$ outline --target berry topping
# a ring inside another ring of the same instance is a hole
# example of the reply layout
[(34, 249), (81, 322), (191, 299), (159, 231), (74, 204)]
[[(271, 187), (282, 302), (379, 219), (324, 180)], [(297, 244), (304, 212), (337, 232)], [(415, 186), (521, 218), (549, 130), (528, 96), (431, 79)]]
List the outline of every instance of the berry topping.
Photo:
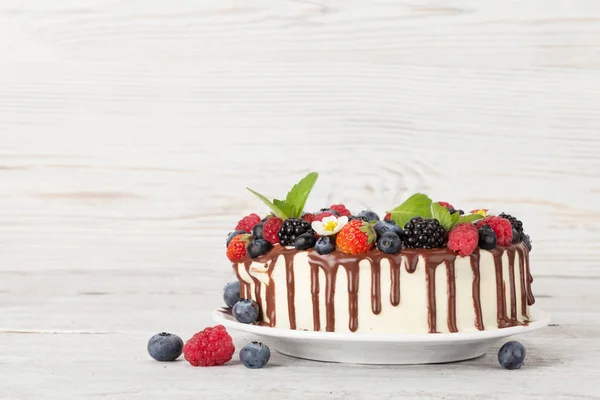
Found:
[(257, 214), (253, 213), (241, 219), (238, 223), (235, 229), (238, 230), (243, 230), (247, 232), (251, 232), (253, 227), (260, 222), (261, 222), (261, 218)]
[(479, 238), (478, 245), (481, 249), (490, 250), (494, 249), (497, 245), (497, 238), (495, 232), (489, 225), (485, 225), (478, 229), (478, 234)]
[(315, 245), (315, 251), (319, 254), (324, 255), (332, 253), (336, 248), (335, 245), (335, 239), (330, 236), (321, 236), (317, 241)]
[(301, 219), (310, 223), (311, 223), (316, 220), (317, 216), (315, 214), (311, 213), (306, 213), (302, 215)]
[(259, 313), (259, 308), (258, 304), (254, 301), (250, 299), (242, 299), (233, 306), (232, 310), (232, 314), (237, 321), (242, 323), (249, 324), (257, 321)]
[[(523, 224), (521, 221), (514, 217), (510, 215), (503, 213), (502, 213), (498, 216), (508, 220), (513, 228), (513, 236), (512, 243), (518, 243), (522, 241), (523, 241), (524, 235), (523, 228)], [(515, 233), (516, 230), (516, 235)]]
[(448, 209), (448, 210), (453, 209), (453, 210), (455, 209), (454, 206), (447, 202), (442, 201), (438, 201), (437, 203), (442, 206)]
[(239, 281), (228, 282), (224, 289), (223, 296), (224, 301), (227, 306), (231, 308), (237, 302), (240, 300), (240, 286)]
[(251, 241), (247, 248), (247, 252), (249, 256), (253, 259), (266, 254), (270, 251), (272, 247), (271, 243), (264, 239), (256, 239)]
[(414, 217), (404, 225), (404, 242), (406, 247), (413, 248), (423, 248), (425, 249), (440, 248), (444, 247), (446, 240), (446, 230), (442, 227), (437, 219), (427, 219), (419, 217)]
[(323, 211), (315, 216), (315, 220), (317, 221), (321, 221), (325, 218), (334, 216), (335, 218), (339, 217), (341, 216), (337, 213), (333, 213), (329, 211)]
[(497, 216), (488, 216), (481, 220), (476, 223), (476, 227), (480, 228), (485, 225), (490, 226), (494, 231), (496, 235), (497, 239), (497, 244), (501, 246), (509, 246), (512, 241), (512, 227), (510, 223), (507, 219)]
[(448, 241), (447, 245), (449, 249), (458, 252), (460, 256), (469, 256), (477, 248), (479, 239), (477, 227), (470, 223), (462, 223), (454, 226), (448, 234)]
[(529, 251), (533, 250), (532, 249), (532, 245), (531, 240), (529, 235), (525, 234), (523, 238), (523, 243), (525, 244)]
[(232, 239), (236, 236), (242, 234), (247, 234), (248, 232), (241, 230), (237, 230), (233, 232), (230, 232), (227, 237), (226, 244), (227, 248), (228, 247)]
[(263, 237), (264, 222), (259, 222), (259, 223), (255, 225), (252, 229), (252, 235), (257, 239), (262, 239)]
[(272, 244), (279, 243), (278, 233), (283, 223), (283, 219), (276, 217), (272, 217), (263, 223), (263, 238)]
[(153, 336), (148, 342), (147, 347), (148, 352), (152, 358), (158, 361), (174, 361), (182, 354), (183, 342), (179, 336), (167, 332), (163, 332)]
[(299, 250), (306, 250), (314, 246), (316, 242), (316, 238), (315, 238), (314, 234), (309, 232), (310, 233), (305, 233), (300, 235), (295, 239), (295, 243), (294, 244), (296, 249)]
[(270, 349), (265, 345), (259, 342), (254, 341), (254, 342), (248, 344), (241, 349), (239, 354), (240, 360), (244, 366), (252, 369), (256, 369), (264, 367), (268, 362), (270, 358)]
[(502, 346), (499, 350), (498, 355), (498, 360), (501, 366), (509, 370), (518, 369), (523, 366), (526, 353), (525, 347), (521, 343), (517, 341), (509, 341)]
[(401, 238), (395, 233), (390, 231), (382, 234), (377, 241), (377, 248), (384, 253), (389, 254), (394, 254), (398, 253), (401, 249)]
[(399, 226), (392, 220), (387, 221), (386, 220), (378, 222), (374, 225), (374, 229), (378, 237), (382, 236), (385, 232), (392, 232), (396, 234), (399, 238), (403, 238), (403, 229)]
[(374, 212), (369, 210), (362, 210), (358, 215), (358, 217), (365, 217), (368, 222), (373, 221), (380, 221), (380, 219), (378, 215)]
[(211, 328), (206, 328), (202, 331), (195, 334), (186, 343), (183, 349), (185, 359), (193, 366), (213, 366), (225, 364), (231, 359), (235, 350), (231, 336), (227, 332), (225, 328), (221, 324)]
[(296, 238), (302, 234), (307, 233), (314, 234), (310, 223), (301, 219), (295, 218), (290, 218), (284, 221), (278, 233), (279, 243), (284, 246), (294, 246)]
[(345, 216), (349, 217), (353, 214), (342, 204), (334, 204), (334, 205), (329, 206), (330, 210), (336, 211), (341, 216)]
[(336, 245), (339, 251), (349, 254), (358, 254), (365, 253), (373, 247), (376, 237), (375, 232), (370, 224), (358, 219), (350, 221), (341, 229), (336, 238)]
[(391, 213), (388, 212), (384, 217), (384, 220), (387, 221), (391, 220)]
[(342, 216), (341, 215), (339, 212), (334, 210), (330, 208), (322, 208), (319, 214), (322, 213), (326, 213), (334, 215), (338, 217)]
[(226, 254), (229, 260), (234, 263), (239, 262), (246, 256), (247, 252), (247, 247), (251, 237), (251, 235), (247, 234), (241, 234), (234, 237), (230, 242), (227, 248)]

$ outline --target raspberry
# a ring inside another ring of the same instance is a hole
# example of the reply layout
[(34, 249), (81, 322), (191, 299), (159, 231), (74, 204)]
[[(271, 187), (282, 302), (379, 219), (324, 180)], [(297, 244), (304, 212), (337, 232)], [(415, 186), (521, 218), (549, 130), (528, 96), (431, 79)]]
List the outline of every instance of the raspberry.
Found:
[(236, 263), (242, 261), (247, 254), (247, 247), (251, 237), (251, 235), (247, 234), (241, 234), (234, 237), (230, 242), (227, 248), (226, 255), (230, 261)]
[(441, 206), (442, 206), (448, 209), (455, 209), (454, 206), (453, 206), (449, 203), (448, 202), (438, 201), (437, 203)]
[(487, 225), (491, 227), (495, 233), (497, 237), (497, 241), (498, 245), (503, 246), (509, 246), (511, 243), (513, 235), (512, 230), (512, 226), (509, 220), (501, 217), (495, 216), (489, 216), (481, 220), (476, 223), (477, 228)]
[(467, 256), (473, 253), (473, 251), (477, 248), (479, 239), (477, 227), (471, 223), (461, 223), (452, 228), (448, 236), (448, 240), (447, 247), (452, 250), (458, 252), (460, 256)]
[(263, 238), (272, 244), (276, 244), (279, 243), (279, 239), (278, 234), (280, 228), (283, 223), (282, 219), (278, 217), (271, 217), (264, 222), (263, 229)]
[(339, 217), (334, 214), (326, 211), (325, 211), (318, 214), (315, 217), (316, 222), (317, 221), (321, 221), (325, 218), (330, 216), (334, 216)]
[(261, 222), (261, 217), (254, 213), (251, 214), (241, 219), (238, 223), (235, 229), (238, 230), (243, 230), (247, 232), (251, 232), (253, 227), (260, 222)]
[(317, 219), (317, 217), (315, 214), (311, 213), (305, 213), (302, 217), (302, 219), (310, 223), (311, 223)]
[(193, 335), (185, 344), (183, 350), (185, 359), (193, 366), (210, 366), (221, 365), (231, 360), (235, 350), (231, 336), (227, 332), (223, 325), (216, 325), (218, 326), (205, 328), (204, 330)]
[(341, 229), (336, 238), (336, 245), (339, 250), (347, 254), (360, 254), (369, 251), (373, 246), (376, 238), (376, 234), (371, 224), (360, 219), (356, 219), (350, 221)]
[(341, 217), (342, 216), (346, 216), (349, 217), (353, 214), (342, 204), (334, 204), (329, 207), (329, 209), (333, 210), (339, 213)]
[(388, 212), (388, 214), (387, 212), (384, 218), (385, 221), (387, 221), (391, 220), (391, 213)]
[(511, 225), (514, 229), (518, 235), (514, 235), (515, 232), (513, 230), (513, 242), (518, 243), (522, 241), (523, 241), (524, 236), (525, 236), (523, 228), (523, 224), (521, 221), (514, 217), (505, 213), (501, 213), (499, 216), (508, 220), (511, 224)]

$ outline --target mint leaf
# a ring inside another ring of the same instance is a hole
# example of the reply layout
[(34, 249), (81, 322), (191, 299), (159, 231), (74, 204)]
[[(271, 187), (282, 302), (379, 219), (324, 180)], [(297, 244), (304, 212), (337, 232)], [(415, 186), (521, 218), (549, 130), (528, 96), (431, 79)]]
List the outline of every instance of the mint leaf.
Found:
[(267, 205), (273, 212), (276, 215), (280, 218), (285, 220), (286, 219), (290, 217), (282, 210), (282, 209), (262, 195), (256, 192), (249, 188), (246, 189), (248, 190), (255, 195)]
[(471, 223), (479, 220), (484, 218), (482, 215), (478, 214), (467, 214), (469, 215), (465, 215), (460, 218), (459, 223)]
[(452, 227), (454, 227), (458, 222), (459, 224), (460, 218), (460, 214), (457, 212), (453, 213), (455, 214), (451, 214), (452, 222)]
[(292, 217), (294, 214), (294, 207), (285, 201), (274, 199), (273, 201), (274, 205), (278, 207), (283, 213), (289, 217)]
[[(449, 212), (446, 207), (440, 205), (440, 204), (436, 202), (431, 204), (431, 210), (432, 218), (437, 219), (448, 233), (454, 225), (453, 221), (453, 217)], [(455, 213), (455, 215), (459, 213)]]
[(293, 187), (288, 193), (284, 202), (291, 207), (289, 217), (299, 218), (303, 211), (308, 197), (318, 178), (318, 173), (312, 172), (307, 175), (295, 185)]
[(426, 194), (416, 193), (410, 197), (400, 205), (391, 210), (390, 209), (391, 219), (398, 225), (402, 227), (414, 217), (419, 216), (423, 218), (431, 218), (431, 209), (432, 201)]

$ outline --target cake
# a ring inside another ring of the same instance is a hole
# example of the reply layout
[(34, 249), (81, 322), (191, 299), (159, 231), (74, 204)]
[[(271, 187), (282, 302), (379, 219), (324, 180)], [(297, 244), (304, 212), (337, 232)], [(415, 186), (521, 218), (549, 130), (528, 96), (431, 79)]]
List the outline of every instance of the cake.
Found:
[(388, 210), (382, 220), (372, 211), (365, 210), (355, 215), (340, 203), (314, 213), (303, 212), (304, 204), (319, 175), (311, 173), (292, 188), (285, 200), (271, 200), (253, 191), (273, 212), (262, 220), (256, 213), (243, 218), (228, 238), (227, 254), (240, 285), (240, 297), (257, 302), (260, 312), (256, 324), (276, 328), (330, 332), (350, 332), (430, 334), (489, 330), (527, 324), (530, 319), (530, 306), (534, 304), (529, 257), (532, 242), (523, 230), (523, 224), (513, 216), (502, 213), (497, 215), (483, 208), (466, 213), (445, 202), (434, 202), (424, 193), (413, 194), (401, 204)]

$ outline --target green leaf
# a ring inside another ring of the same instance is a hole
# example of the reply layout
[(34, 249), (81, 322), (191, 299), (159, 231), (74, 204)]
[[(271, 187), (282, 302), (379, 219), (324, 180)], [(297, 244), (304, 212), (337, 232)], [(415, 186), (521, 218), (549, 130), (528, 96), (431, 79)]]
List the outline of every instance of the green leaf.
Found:
[[(440, 205), (436, 202), (431, 204), (431, 210), (432, 218), (436, 218), (448, 233), (454, 225), (453, 221), (453, 217), (449, 212), (446, 207)], [(455, 213), (455, 215), (459, 213)]]
[(465, 215), (460, 218), (459, 223), (471, 223), (479, 220), (484, 218), (485, 217), (480, 214), (467, 214), (469, 215)]
[(299, 218), (303, 211), (308, 197), (318, 178), (318, 173), (312, 172), (307, 175), (295, 185), (293, 187), (287, 194), (285, 201), (291, 208), (291, 212), (290, 217)]
[(285, 220), (286, 219), (290, 217), (280, 208), (275, 204), (262, 195), (249, 188), (246, 189), (248, 190), (255, 195), (267, 205), (273, 212), (276, 215), (280, 218)]
[(294, 216), (294, 207), (285, 201), (274, 199), (273, 202), (275, 206), (276, 206), (283, 211), (283, 213), (290, 217)]
[(414, 217), (419, 216), (423, 218), (431, 218), (431, 207), (432, 201), (426, 194), (416, 193), (410, 197), (400, 205), (390, 211), (391, 219), (396, 222), (396, 224), (402, 227)]
[(459, 224), (460, 218), (460, 214), (458, 212), (454, 212), (456, 213), (451, 214), (452, 222), (452, 227), (454, 227), (458, 222)]

